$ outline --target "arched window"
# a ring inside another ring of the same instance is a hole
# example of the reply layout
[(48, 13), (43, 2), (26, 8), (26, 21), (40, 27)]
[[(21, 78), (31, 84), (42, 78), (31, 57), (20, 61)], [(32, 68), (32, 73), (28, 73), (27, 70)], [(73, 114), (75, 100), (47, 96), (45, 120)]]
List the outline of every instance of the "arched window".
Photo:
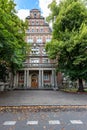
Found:
[(33, 38), (28, 38), (27, 42), (29, 43), (33, 43)]
[(39, 48), (32, 48), (32, 54), (38, 55), (40, 53)]
[(37, 14), (35, 12), (34, 14), (34, 18), (36, 18)]
[(40, 37), (38, 38), (37, 39), (37, 43), (42, 43), (42, 38)]

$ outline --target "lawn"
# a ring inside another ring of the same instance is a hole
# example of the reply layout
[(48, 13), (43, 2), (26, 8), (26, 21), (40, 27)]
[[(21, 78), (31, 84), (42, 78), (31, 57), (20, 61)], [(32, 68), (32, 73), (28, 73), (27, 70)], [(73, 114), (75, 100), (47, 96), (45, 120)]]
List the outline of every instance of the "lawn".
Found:
[[(77, 93), (78, 89), (79, 88), (63, 88), (65, 89), (61, 89), (61, 91), (73, 93)], [(87, 87), (85, 90), (84, 88), (84, 93), (87, 93)]]

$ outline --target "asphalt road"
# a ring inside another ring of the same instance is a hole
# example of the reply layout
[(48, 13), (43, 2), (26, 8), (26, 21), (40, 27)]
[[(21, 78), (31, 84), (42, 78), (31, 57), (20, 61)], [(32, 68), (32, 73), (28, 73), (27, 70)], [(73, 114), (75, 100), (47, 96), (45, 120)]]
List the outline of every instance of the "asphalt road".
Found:
[(63, 111), (59, 110), (53, 111), (49, 110), (51, 111), (33, 111), (35, 110), (31, 111), (31, 112), (25, 109), (26, 110), (17, 111), (14, 109), (15, 110), (4, 111), (0, 112), (0, 130), (86, 130), (87, 128), (87, 111), (82, 110), (80, 111), (78, 110), (74, 111), (76, 110), (68, 111)]
[(26, 106), (33, 105), (87, 105), (87, 94), (79, 94), (81, 93), (75, 94), (71, 93), (67, 93), (59, 91), (42, 91), (44, 90), (40, 91), (42, 90), (35, 91), (29, 90), (25, 90), (23, 91), (11, 91), (1, 92), (0, 95), (0, 106), (15, 106), (28, 105)]

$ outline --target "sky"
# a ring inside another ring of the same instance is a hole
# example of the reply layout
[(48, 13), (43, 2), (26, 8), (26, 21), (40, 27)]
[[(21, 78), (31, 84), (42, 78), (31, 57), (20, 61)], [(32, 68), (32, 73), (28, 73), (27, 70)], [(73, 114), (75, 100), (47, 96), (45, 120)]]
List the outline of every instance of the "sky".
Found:
[[(17, 16), (18, 14), (19, 18), (24, 20), (28, 15), (29, 17), (29, 12), (30, 10), (35, 8), (40, 10), (42, 14), (42, 16), (47, 17), (49, 15), (50, 11), (48, 8), (48, 5), (53, 1), (51, 0), (14, 0), (14, 1), (16, 4), (16, 10), (18, 11)], [(60, 0), (56, 0), (57, 2), (58, 4)]]

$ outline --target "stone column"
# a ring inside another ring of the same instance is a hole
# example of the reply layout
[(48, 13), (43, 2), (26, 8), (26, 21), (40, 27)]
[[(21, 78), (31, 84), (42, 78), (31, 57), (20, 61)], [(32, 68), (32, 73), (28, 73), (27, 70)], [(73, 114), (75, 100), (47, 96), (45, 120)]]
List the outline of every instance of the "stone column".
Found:
[(51, 79), (52, 83), (51, 81), (52, 84), (53, 89), (55, 85), (55, 74), (54, 76), (55, 73), (53, 69), (52, 72), (52, 81)]
[(42, 71), (42, 89), (44, 86), (44, 81), (43, 70)]
[[(12, 80), (13, 82), (13, 86), (11, 87), (16, 88), (18, 87), (18, 73), (16, 72), (17, 73), (13, 76), (13, 80), (11, 78), (11, 82)], [(11, 77), (12, 77), (11, 73), (10, 76)]]
[(55, 84), (54, 85), (57, 90), (57, 81), (56, 70), (54, 70), (54, 80)]
[(26, 77), (28, 77), (26, 75), (27, 73), (25, 69), (24, 71), (24, 87), (25, 89), (27, 85), (27, 81)]
[(55, 86), (57, 89), (57, 80), (56, 71), (55, 74)]
[(41, 88), (41, 70), (39, 70), (39, 88)]
[(27, 88), (29, 88), (29, 70), (27, 70)]
[(18, 87), (18, 73), (17, 71), (16, 78), (16, 87)]
[(54, 87), (56, 87), (56, 71), (54, 69)]
[(15, 88), (17, 83), (16, 82), (17, 73), (16, 75), (15, 73), (14, 78), (14, 82), (13, 87)]

